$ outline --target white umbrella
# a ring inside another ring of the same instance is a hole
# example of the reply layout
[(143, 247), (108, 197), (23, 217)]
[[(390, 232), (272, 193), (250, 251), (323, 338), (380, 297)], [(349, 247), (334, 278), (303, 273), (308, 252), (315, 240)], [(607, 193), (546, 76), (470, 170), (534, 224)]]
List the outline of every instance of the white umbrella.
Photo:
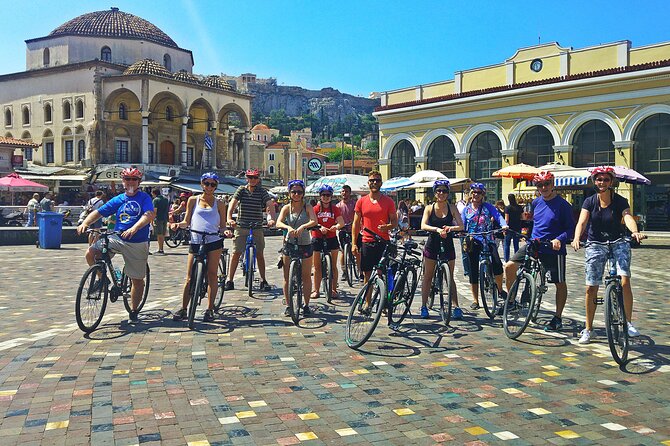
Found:
[(438, 171), (432, 170), (422, 170), (412, 175), (409, 179), (414, 183), (423, 183), (431, 181), (434, 181), (438, 179), (445, 179), (448, 177), (442, 173)]
[(402, 177), (395, 177), (383, 182), (381, 189), (380, 188), (381, 192), (391, 192), (403, 189), (415, 183), (408, 178)]
[[(450, 189), (452, 192), (456, 192), (460, 191), (469, 184), (469, 183), (473, 181), (469, 178), (456, 178), (452, 179), (449, 179), (450, 183)], [(425, 189), (432, 188), (436, 180), (428, 181), (416, 183), (412, 185), (405, 188), (406, 189)]]
[(326, 176), (320, 178), (306, 188), (306, 195), (318, 195), (318, 191), (321, 186), (325, 184), (330, 185), (334, 190), (334, 194), (341, 194), (342, 186), (346, 184), (350, 186), (353, 194), (365, 194), (369, 193), (368, 180), (367, 176), (348, 174), (342, 174), (338, 175)]

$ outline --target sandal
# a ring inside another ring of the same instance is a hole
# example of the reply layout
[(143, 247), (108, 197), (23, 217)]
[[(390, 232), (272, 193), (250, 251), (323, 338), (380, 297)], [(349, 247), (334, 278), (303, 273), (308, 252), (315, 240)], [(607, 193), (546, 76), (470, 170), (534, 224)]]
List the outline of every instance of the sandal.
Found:
[(310, 300), (315, 299), (319, 299), (320, 297), (319, 293), (317, 292), (312, 292), (310, 295)]
[(480, 307), (478, 303), (474, 302), (470, 305), (470, 309), (473, 310), (478, 310)]

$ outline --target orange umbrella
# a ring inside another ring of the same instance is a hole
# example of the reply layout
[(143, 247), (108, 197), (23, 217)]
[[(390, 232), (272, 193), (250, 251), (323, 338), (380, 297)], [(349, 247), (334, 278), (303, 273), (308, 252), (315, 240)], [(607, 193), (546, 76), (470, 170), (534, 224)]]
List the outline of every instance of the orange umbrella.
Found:
[(517, 164), (511, 165), (496, 171), (492, 175), (495, 177), (502, 177), (520, 179), (524, 179), (528, 180), (533, 178), (535, 174), (539, 173), (541, 170), (533, 166), (528, 165), (524, 163)]

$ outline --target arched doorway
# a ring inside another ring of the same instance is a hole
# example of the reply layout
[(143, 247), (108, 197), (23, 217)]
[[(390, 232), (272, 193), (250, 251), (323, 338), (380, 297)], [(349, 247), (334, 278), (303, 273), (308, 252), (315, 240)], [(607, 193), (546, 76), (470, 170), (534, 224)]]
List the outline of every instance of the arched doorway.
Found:
[[(405, 177), (407, 178), (413, 175), (416, 171), (415, 153), (414, 148), (410, 142), (406, 140), (401, 140), (393, 148), (391, 154), (391, 178), (400, 177)], [(409, 199), (413, 200), (415, 198), (415, 194), (414, 190), (404, 190), (398, 192), (398, 199)]]
[(161, 143), (160, 148), (160, 152), (159, 163), (164, 164), (175, 165), (175, 145), (170, 141), (166, 140)]
[(487, 130), (476, 136), (469, 149), (470, 154), (469, 161), (469, 177), (475, 181), (484, 183), (487, 188), (487, 201), (492, 202), (499, 200), (502, 194), (502, 183), (500, 179), (492, 176), (493, 172), (501, 168), (501, 141), (495, 133)]
[(614, 165), (615, 157), (613, 141), (614, 141), (614, 135), (611, 128), (603, 121), (596, 119), (585, 123), (577, 130), (573, 139), (573, 160), (572, 165), (575, 167), (591, 167), (601, 165)]
[(553, 148), (554, 140), (549, 130), (543, 126), (538, 125), (532, 127), (525, 131), (521, 137), (517, 148), (518, 154), (518, 162), (527, 164), (532, 166), (539, 167), (548, 163), (554, 161), (554, 153)]
[(642, 173), (650, 179), (653, 184), (646, 186), (635, 186), (634, 191), (634, 214), (644, 216), (644, 229), (649, 230), (658, 230), (667, 231), (670, 227), (670, 114), (661, 113), (648, 116), (638, 125), (633, 138), (634, 142), (633, 165), (636, 170)]

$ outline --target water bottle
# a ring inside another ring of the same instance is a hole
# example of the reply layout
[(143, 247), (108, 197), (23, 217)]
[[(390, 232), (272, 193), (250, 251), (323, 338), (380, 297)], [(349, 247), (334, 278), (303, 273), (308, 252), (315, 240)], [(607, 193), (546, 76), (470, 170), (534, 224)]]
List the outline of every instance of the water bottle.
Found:
[(120, 282), (122, 278), (122, 273), (120, 269), (116, 267), (115, 266), (114, 271), (115, 277), (117, 282)]
[(395, 269), (397, 268), (392, 267), (387, 269), (387, 284), (388, 292), (392, 292), (394, 288), (394, 283)]

